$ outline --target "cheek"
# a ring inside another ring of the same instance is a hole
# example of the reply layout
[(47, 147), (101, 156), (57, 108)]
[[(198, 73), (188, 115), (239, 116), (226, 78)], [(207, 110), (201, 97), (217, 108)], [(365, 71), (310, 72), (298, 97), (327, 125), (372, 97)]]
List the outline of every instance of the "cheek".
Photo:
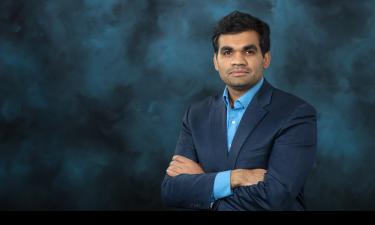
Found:
[(258, 70), (263, 69), (263, 62), (262, 57), (261, 59), (249, 60), (248, 63), (249, 67), (254, 71), (260, 71)]
[(220, 72), (220, 73), (225, 71), (227, 67), (226, 66), (224, 62), (221, 62), (217, 64), (218, 71)]

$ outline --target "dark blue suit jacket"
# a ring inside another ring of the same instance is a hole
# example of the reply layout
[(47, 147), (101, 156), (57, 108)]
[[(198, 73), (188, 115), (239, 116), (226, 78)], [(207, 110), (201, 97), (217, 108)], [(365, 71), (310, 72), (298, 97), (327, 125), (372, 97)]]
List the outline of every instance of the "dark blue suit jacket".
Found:
[[(316, 111), (312, 106), (297, 97), (277, 89), (273, 87), (265, 80), (262, 86), (249, 105), (241, 120), (233, 140), (231, 150), (227, 152), (226, 115), (226, 108), (221, 95), (210, 97), (189, 107), (184, 116), (180, 135), (176, 146), (175, 153), (186, 157), (199, 163), (206, 173), (197, 175), (183, 174), (173, 177), (166, 175), (161, 186), (162, 200), (169, 206), (196, 209), (231, 210), (304, 210), (303, 195), (303, 186), (314, 162), (316, 153)], [(239, 168), (245, 169), (260, 168), (267, 169), (264, 180), (255, 185), (239, 187), (233, 190), (233, 195), (217, 200), (214, 205), (210, 205), (213, 192), (214, 178), (218, 172)]]

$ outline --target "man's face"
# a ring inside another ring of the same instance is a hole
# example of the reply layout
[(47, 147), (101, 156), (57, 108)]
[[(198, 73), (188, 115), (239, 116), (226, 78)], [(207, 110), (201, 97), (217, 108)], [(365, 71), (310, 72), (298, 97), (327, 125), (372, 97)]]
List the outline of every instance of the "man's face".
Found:
[(244, 32), (233, 34), (228, 34), (220, 35), (218, 41), (218, 53), (214, 55), (214, 60), (215, 69), (219, 72), (221, 80), (230, 88), (239, 91), (245, 91), (249, 89), (254, 85), (262, 78), (264, 69), (268, 68), (270, 61), (270, 54), (268, 51), (263, 57), (260, 47), (258, 34), (254, 31), (244, 31)]

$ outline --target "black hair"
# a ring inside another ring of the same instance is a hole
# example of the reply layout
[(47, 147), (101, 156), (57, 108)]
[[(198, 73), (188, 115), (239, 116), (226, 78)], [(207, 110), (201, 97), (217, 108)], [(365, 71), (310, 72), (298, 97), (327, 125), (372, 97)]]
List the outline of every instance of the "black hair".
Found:
[(263, 57), (270, 49), (270, 30), (269, 25), (265, 22), (249, 14), (237, 11), (233, 11), (233, 12), (222, 18), (215, 27), (212, 38), (212, 42), (215, 54), (217, 53), (219, 48), (218, 43), (219, 36), (223, 34), (234, 34), (246, 31), (252, 30), (257, 32), (259, 36), (259, 42), (261, 50)]

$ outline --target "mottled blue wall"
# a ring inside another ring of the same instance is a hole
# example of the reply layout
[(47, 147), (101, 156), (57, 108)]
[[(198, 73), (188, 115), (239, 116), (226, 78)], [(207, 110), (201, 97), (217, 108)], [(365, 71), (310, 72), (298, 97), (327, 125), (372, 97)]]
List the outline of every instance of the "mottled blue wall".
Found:
[(270, 23), (272, 63), (265, 77), (275, 86), (304, 98), (317, 108), (319, 135), (317, 164), (307, 182), (306, 197), (309, 209), (375, 209), (375, 145), (373, 140), (375, 125), (375, 62), (375, 1), (278, 0), (234, 1), (166, 0), (162, 1), (78, 0), (62, 0), (58, 1), (36, 0), (30, 1), (2, 0), (0, 4), (0, 209), (161, 209), (160, 184), (175, 146), (182, 116), (187, 105), (204, 97), (222, 91), (223, 86), (211, 63), (212, 51), (210, 39), (213, 25), (223, 16), (236, 9), (254, 14)]

